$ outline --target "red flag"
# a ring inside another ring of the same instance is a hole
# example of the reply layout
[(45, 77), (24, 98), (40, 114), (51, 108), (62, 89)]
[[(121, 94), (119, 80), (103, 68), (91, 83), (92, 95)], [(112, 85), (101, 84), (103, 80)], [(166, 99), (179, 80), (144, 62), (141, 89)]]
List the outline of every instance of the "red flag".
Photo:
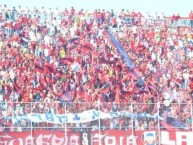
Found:
[(122, 69), (121, 65), (118, 65), (114, 67), (114, 70), (120, 72)]
[(93, 22), (95, 21), (91, 21), (87, 26), (87, 28), (86, 26), (87, 31), (91, 31), (91, 30), (93, 26)]
[(44, 70), (47, 70), (49, 74), (50, 73), (54, 73), (55, 72), (55, 68), (53, 64), (48, 64), (44, 65)]
[(20, 88), (19, 87), (16, 83), (13, 83), (13, 87), (15, 92), (19, 92)]
[(173, 126), (169, 124), (164, 121), (159, 122), (161, 123), (163, 127), (169, 131), (176, 131), (176, 128)]
[(65, 58), (60, 60), (60, 64), (65, 64), (63, 65), (68, 64), (72, 64), (74, 60), (73, 59), (69, 57), (70, 58)]
[(115, 101), (118, 105), (120, 102), (120, 88), (117, 84), (116, 88), (115, 97)]
[(67, 102), (69, 102), (73, 101), (72, 95), (71, 97), (68, 93), (64, 93), (64, 91), (60, 96), (62, 100), (63, 100)]
[(84, 55), (88, 52), (94, 51), (92, 49), (92, 46), (93, 48), (92, 44), (88, 43), (86, 43), (82, 46), (81, 53)]
[(25, 102), (29, 102), (30, 100), (30, 92), (28, 91), (25, 93), (24, 93), (22, 97), (24, 103)]
[(57, 71), (56, 75), (60, 78), (64, 77), (63, 76), (63, 73), (59, 71)]
[(35, 63), (34, 71), (36, 71), (40, 73), (44, 73), (44, 68), (36, 64)]

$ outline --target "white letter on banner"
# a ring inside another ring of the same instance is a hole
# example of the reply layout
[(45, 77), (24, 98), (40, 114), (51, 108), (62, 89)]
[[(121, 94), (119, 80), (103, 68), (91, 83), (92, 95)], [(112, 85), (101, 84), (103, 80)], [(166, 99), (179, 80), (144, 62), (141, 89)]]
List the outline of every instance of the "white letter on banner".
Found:
[[(9, 145), (15, 145), (15, 143), (13, 142), (17, 141), (18, 142), (19, 140), (19, 145), (23, 145), (23, 140), (21, 139), (13, 139), (15, 140), (11, 140), (9, 143)], [(17, 142), (17, 144), (18, 144), (18, 143)]]
[(79, 140), (79, 136), (73, 135), (74, 136), (70, 136), (70, 145), (79, 145), (78, 140)]
[(105, 135), (101, 135), (97, 133), (98, 134), (94, 134), (92, 138), (93, 145), (94, 143), (95, 142), (99, 143), (101, 139), (102, 140), (106, 135), (105, 133)]
[[(51, 143), (53, 145), (67, 145), (68, 140), (67, 136), (65, 137), (58, 138), (56, 135), (53, 135)], [(64, 143), (64, 141), (65, 141), (65, 142)]]
[(25, 145), (30, 145), (34, 143), (33, 137), (30, 135), (26, 137), (25, 140)]
[(123, 141), (124, 137), (121, 136), (120, 139), (120, 145), (123, 145)]
[(175, 141), (171, 141), (169, 138), (169, 132), (165, 131), (161, 131), (161, 144), (164, 144), (175, 145)]
[(193, 141), (192, 139), (193, 135), (191, 132), (176, 132), (176, 145), (182, 145), (184, 143), (187, 145), (192, 145)]
[[(52, 135), (42, 135), (42, 134), (38, 136), (36, 140), (36, 144), (47, 145), (52, 145), (48, 142), (50, 142), (49, 139), (50, 139)], [(44, 142), (44, 138), (46, 141), (47, 142)]]
[(2, 144), (2, 145), (6, 144), (4, 145), (7, 145), (8, 141), (14, 138), (6, 134), (3, 135), (1, 135), (0, 138), (0, 145)]
[[(116, 138), (112, 136), (106, 136), (105, 141), (105, 145), (116, 145)], [(109, 142), (110, 142), (110, 143), (109, 144)]]
[(1, 141), (0, 139), (0, 145), (7, 145), (8, 141)]

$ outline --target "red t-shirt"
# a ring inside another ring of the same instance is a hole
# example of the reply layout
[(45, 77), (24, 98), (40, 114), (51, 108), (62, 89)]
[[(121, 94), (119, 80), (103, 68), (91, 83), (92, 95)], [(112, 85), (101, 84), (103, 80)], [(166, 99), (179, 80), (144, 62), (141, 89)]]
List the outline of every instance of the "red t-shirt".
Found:
[(97, 12), (97, 18), (101, 18), (101, 12)]
[(93, 15), (96, 20), (98, 12), (96, 11), (95, 12), (94, 10)]
[(136, 17), (136, 13), (135, 12), (131, 12), (131, 16), (132, 18)]
[(136, 14), (138, 18), (141, 18), (142, 16), (142, 14), (140, 12)]
[(193, 13), (189, 13), (189, 19), (192, 20), (193, 20)]
[(19, 30), (20, 28), (21, 30), (22, 24), (19, 22), (15, 24), (15, 29)]
[(63, 13), (64, 17), (65, 16), (69, 14), (68, 10), (65, 10)]
[(14, 35), (12, 39), (14, 42), (18, 42), (19, 41), (19, 37), (16, 35)]
[(112, 18), (112, 25), (118, 24), (117, 23), (116, 18)]
[(28, 22), (28, 18), (26, 17), (23, 18), (23, 23), (27, 24)]
[(71, 14), (74, 15), (75, 14), (75, 10), (73, 9), (71, 9)]
[(83, 11), (82, 13), (81, 9), (78, 13), (79, 15), (83, 15)]

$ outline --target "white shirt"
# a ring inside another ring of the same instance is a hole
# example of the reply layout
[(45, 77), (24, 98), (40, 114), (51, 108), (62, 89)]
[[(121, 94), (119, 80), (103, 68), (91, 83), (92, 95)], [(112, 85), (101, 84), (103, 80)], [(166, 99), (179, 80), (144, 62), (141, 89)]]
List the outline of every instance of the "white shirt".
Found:
[(9, 73), (11, 79), (14, 79), (15, 78), (15, 74), (13, 70), (11, 69)]
[(0, 102), (3, 102), (3, 98), (4, 98), (2, 94), (0, 94)]
[(53, 20), (52, 24), (53, 24), (55, 28), (57, 25), (58, 25), (56, 20)]
[(45, 48), (47, 49), (44, 49), (44, 55), (47, 57), (49, 54), (49, 49)]
[(189, 79), (189, 73), (185, 73), (187, 72), (183, 73), (183, 78), (187, 80)]
[(44, 38), (45, 44), (49, 44), (50, 42), (50, 38), (47, 34)]
[(151, 58), (152, 56), (152, 60), (156, 60), (156, 54), (154, 53), (152, 53)]
[(138, 27), (134, 26), (132, 28), (133, 33), (136, 34), (137, 32), (137, 28)]
[(29, 32), (29, 36), (31, 40), (32, 41), (36, 41), (36, 37), (34, 32), (32, 31)]
[(189, 51), (188, 53), (188, 57), (191, 58), (193, 57), (193, 51)]
[(72, 26), (70, 29), (71, 37), (74, 37), (75, 35), (75, 30)]

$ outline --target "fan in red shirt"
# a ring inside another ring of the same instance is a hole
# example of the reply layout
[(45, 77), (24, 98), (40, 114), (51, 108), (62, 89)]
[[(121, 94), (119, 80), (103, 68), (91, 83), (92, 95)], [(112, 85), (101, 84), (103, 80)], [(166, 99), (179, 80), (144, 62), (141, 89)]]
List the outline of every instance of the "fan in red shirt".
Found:
[(175, 15), (174, 13), (171, 18), (171, 23), (173, 24), (174, 21), (176, 16)]
[(190, 24), (191, 24), (191, 28), (193, 28), (193, 12), (192, 10), (189, 14)]
[(98, 13), (96, 9), (93, 13), (94, 18), (97, 19), (97, 15)]
[(136, 14), (134, 10), (131, 12), (131, 21), (133, 25), (135, 22), (135, 20)]
[(0, 20), (2, 20), (2, 13), (0, 13)]
[(23, 24), (26, 24), (26, 26), (28, 22), (28, 18), (26, 16), (24, 17), (23, 18)]
[(75, 11), (74, 7), (71, 7), (71, 11), (70, 9), (71, 13), (71, 15), (73, 15), (74, 17)]
[(114, 16), (111, 20), (112, 22), (112, 26), (113, 28), (117, 28), (117, 22), (115, 17)]
[(81, 9), (78, 13), (79, 15), (83, 15), (83, 9)]
[(63, 12), (63, 16), (67, 16), (69, 13), (66, 7), (65, 10)]
[(142, 15), (138, 10), (138, 13), (136, 13), (136, 17), (138, 18), (138, 24), (141, 25), (141, 21)]

